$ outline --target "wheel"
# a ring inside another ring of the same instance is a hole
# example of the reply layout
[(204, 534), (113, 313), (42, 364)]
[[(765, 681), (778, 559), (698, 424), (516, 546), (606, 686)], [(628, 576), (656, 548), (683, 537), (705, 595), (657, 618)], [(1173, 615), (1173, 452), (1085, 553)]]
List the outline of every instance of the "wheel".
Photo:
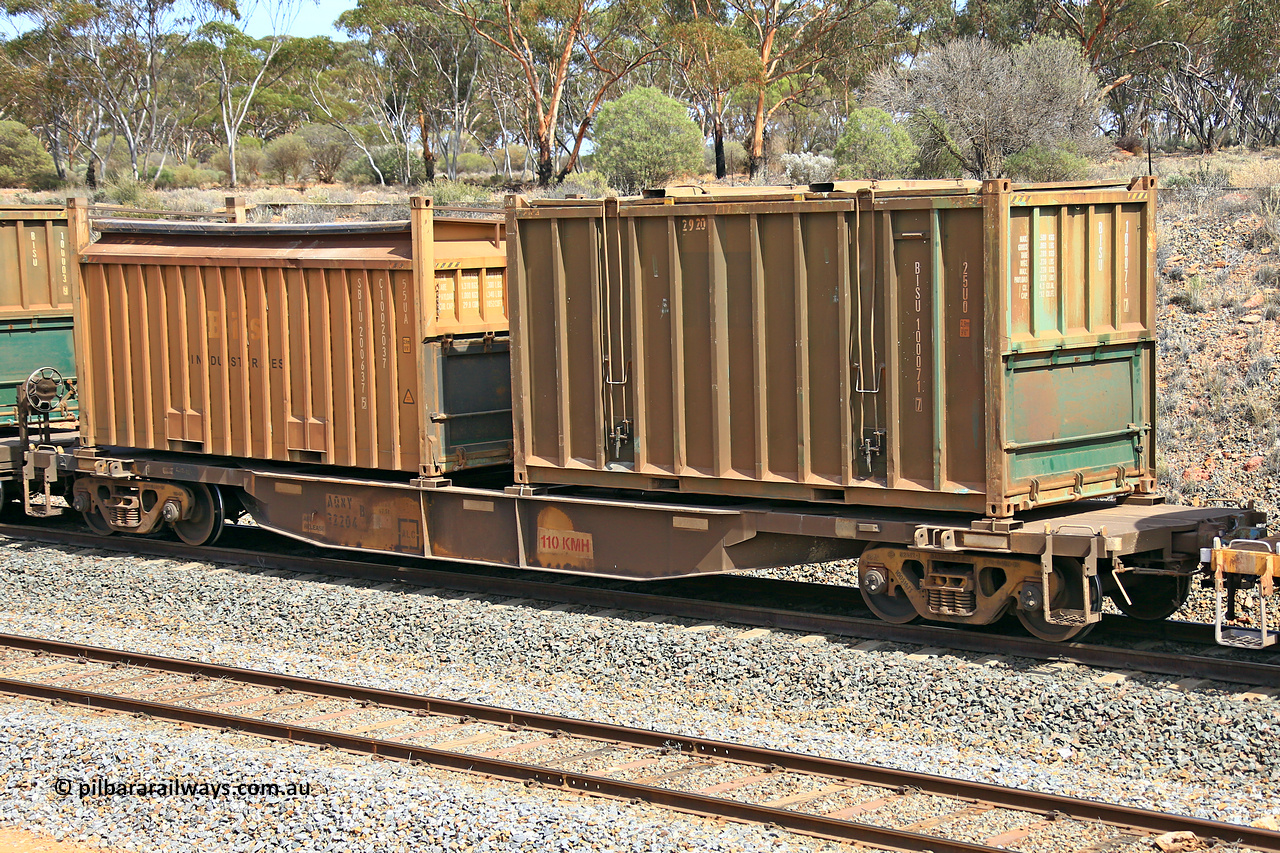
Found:
[(1127, 574), (1120, 580), (1133, 603), (1128, 603), (1118, 590), (1111, 594), (1112, 601), (1121, 612), (1130, 617), (1145, 621), (1157, 621), (1165, 619), (1180, 609), (1188, 597), (1191, 589), (1191, 578), (1186, 575)]
[(98, 508), (95, 506), (89, 510), (81, 513), (85, 523), (94, 534), (101, 536), (109, 536), (116, 532), (108, 523)]
[[(1082, 610), (1084, 606), (1082, 585), (1083, 569), (1076, 560), (1055, 560), (1049, 581), (1052, 610)], [(1063, 642), (1080, 639), (1087, 635), (1097, 623), (1060, 625), (1047, 622), (1044, 616), (1045, 607), (1041, 606), (1033, 610), (1014, 608), (1018, 618), (1026, 630), (1037, 638), (1051, 642)], [(1095, 590), (1090, 591), (1095, 602), (1100, 599)]]
[(203, 483), (187, 484), (195, 499), (189, 518), (172, 523), (173, 530), (183, 542), (193, 546), (210, 545), (217, 541), (223, 530), (225, 518), (225, 509), (221, 493), (217, 486), (211, 487)]
[(865, 554), (859, 565), (859, 588), (863, 599), (869, 609), (881, 620), (896, 624), (905, 624), (916, 620), (919, 615), (914, 605), (906, 594), (899, 590), (895, 596), (888, 591), (889, 583), (884, 569), (878, 566), (868, 565)]

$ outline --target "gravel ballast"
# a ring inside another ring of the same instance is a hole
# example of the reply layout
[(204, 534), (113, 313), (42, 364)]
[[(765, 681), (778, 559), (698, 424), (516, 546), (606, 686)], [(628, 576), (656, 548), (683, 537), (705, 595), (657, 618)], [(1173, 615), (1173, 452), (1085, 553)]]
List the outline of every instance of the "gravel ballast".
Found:
[[(0, 780), (7, 794), (0, 804), (0, 822), (37, 828), (56, 837), (139, 850), (284, 850), (359, 853), (366, 851), (588, 851), (592, 850), (715, 851), (837, 851), (847, 847), (762, 828), (700, 820), (654, 808), (539, 789), (288, 744), (268, 745), (243, 736), (203, 731), (179, 731), (175, 726), (44, 705), (33, 701), (10, 700), (0, 703)], [(100, 794), (103, 779), (114, 784), (280, 786), (278, 793), (256, 793), (254, 789), (190, 794)]]
[[(1239, 688), (1211, 684), (1187, 691), (1172, 689), (1171, 679), (1137, 676), (1117, 684), (1098, 683), (1098, 670), (1009, 659), (982, 662), (968, 654), (921, 656), (916, 646), (855, 650), (856, 641), (820, 640), (780, 632), (739, 640), (737, 627), (686, 630), (687, 625), (509, 606), (475, 598), (446, 598), (401, 587), (386, 589), (271, 576), (211, 566), (179, 569), (172, 562), (90, 553), (76, 554), (24, 543), (0, 549), (0, 630), (275, 671), (780, 748), (1245, 823), (1280, 812), (1280, 701), (1245, 702), (1231, 697)], [(605, 847), (620, 842), (596, 830)]]

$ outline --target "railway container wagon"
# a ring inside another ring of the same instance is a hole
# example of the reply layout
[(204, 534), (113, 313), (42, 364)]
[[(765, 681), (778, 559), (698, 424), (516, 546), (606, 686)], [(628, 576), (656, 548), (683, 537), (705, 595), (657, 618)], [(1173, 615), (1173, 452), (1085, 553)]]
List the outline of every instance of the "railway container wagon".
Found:
[(1061, 184), (1014, 186), (1008, 182), (846, 182), (805, 188), (661, 191), (644, 198), (511, 201), (508, 211), (508, 248), (515, 322), (512, 330), (516, 409), (516, 478), (531, 484), (564, 484), (967, 512), (1003, 519), (1021, 511), (1088, 498), (1147, 493), (1154, 488), (1154, 181), (1143, 177), (1127, 185)]
[[(1248, 508), (1166, 506), (1152, 493), (1152, 185), (1015, 187), (996, 183), (858, 184), (774, 191), (510, 204), (504, 223), (434, 219), (428, 202), (415, 200), (410, 223), (353, 226), (243, 227), (102, 224), (100, 240), (83, 249), (78, 321), (82, 407), (81, 446), (35, 448), (27, 461), (27, 486), (70, 481), (70, 502), (98, 532), (149, 532), (166, 523), (189, 543), (208, 543), (242, 510), (260, 527), (326, 547), (639, 580), (670, 578), (857, 557), (861, 595), (881, 618), (987, 625), (1010, 613), (1045, 640), (1078, 638), (1100, 619), (1103, 596), (1138, 618), (1161, 619), (1178, 609), (1213, 542), (1259, 537), (1264, 517)], [(515, 343), (507, 369), (507, 295)]]

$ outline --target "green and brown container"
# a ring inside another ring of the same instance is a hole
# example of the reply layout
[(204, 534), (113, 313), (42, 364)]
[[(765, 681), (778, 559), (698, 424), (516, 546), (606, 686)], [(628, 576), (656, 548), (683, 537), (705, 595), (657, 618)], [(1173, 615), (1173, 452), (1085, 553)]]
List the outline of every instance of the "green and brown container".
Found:
[(642, 198), (509, 201), (507, 214), (517, 481), (984, 513), (994, 517), (1083, 498), (1148, 492), (1153, 488), (1155, 181), (1143, 177), (1127, 185), (1089, 183), (1013, 185), (1009, 182), (847, 182), (799, 188), (708, 189), (674, 188)]
[[(69, 236), (67, 209), (61, 205), (0, 207), (0, 427), (12, 427), (17, 425), (16, 392), (35, 371), (51, 367), (72, 384), (76, 379), (73, 322), (73, 305), (78, 278), (74, 246)], [(75, 421), (77, 401), (69, 394), (49, 415), (53, 421)]]

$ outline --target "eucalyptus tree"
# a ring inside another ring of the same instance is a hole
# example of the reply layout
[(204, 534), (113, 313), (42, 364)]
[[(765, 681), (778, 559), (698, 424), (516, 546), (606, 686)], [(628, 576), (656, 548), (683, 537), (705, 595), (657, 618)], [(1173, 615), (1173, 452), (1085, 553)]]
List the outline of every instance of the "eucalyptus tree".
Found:
[(2, 8), (30, 38), (58, 51), (57, 67), (64, 72), (69, 96), (87, 101), (101, 111), (105, 128), (115, 138), (123, 139), (134, 179), (150, 178), (145, 169), (152, 155), (157, 155), (162, 166), (179, 119), (181, 101), (176, 95), (174, 70), (189, 47), (200, 17), (212, 9), (234, 10), (233, 0), (97, 0), (91, 3), (62, 0), (7, 0)]
[(869, 70), (873, 64), (893, 56), (913, 38), (907, 6), (877, 0), (794, 0), (784, 3), (779, 0), (725, 0), (735, 28), (744, 35), (752, 51), (751, 66), (743, 87), (750, 101), (751, 129), (747, 146), (749, 170), (753, 177), (763, 165), (766, 129), (779, 109), (807, 97), (826, 83), (823, 71), (834, 64), (846, 75), (853, 69)]
[[(237, 146), (241, 131), (261, 93), (274, 87), (294, 68), (301, 64), (311, 63), (331, 52), (332, 46), (327, 38), (299, 39), (287, 35), (301, 10), (297, 0), (253, 0), (244, 10), (226, 10), (200, 27), (191, 46), (191, 56), (204, 67), (216, 92), (217, 120), (228, 155), (230, 187), (238, 187)], [(238, 22), (249, 18), (260, 10), (269, 23), (270, 35), (257, 38), (247, 35)]]
[[(606, 97), (627, 75), (660, 57), (660, 50), (655, 40), (661, 0), (446, 0), (451, 11), (518, 69), (522, 95), (530, 113), (532, 145), (536, 152), (535, 173), (540, 186), (561, 180), (575, 167), (593, 119)], [(567, 91), (571, 83), (580, 91), (581, 103), (567, 140), (562, 138), (562, 123)], [(557, 164), (562, 146), (566, 154), (562, 164)]]
[(683, 92), (699, 113), (712, 137), (716, 178), (724, 178), (727, 174), (725, 143), (726, 116), (734, 91), (749, 80), (756, 54), (745, 35), (733, 26), (726, 0), (671, 0), (667, 10), (670, 20), (668, 32), (671, 58), (681, 80)]
[(365, 161), (378, 184), (388, 184), (389, 178), (379, 163), (378, 150), (385, 144), (394, 144), (400, 151), (400, 165), (407, 181), (412, 158), (407, 139), (413, 125), (412, 115), (404, 108), (409, 101), (395, 76), (379, 64), (379, 54), (370, 50), (368, 42), (354, 40), (338, 44), (332, 62), (308, 78), (305, 88), (310, 102), (312, 119), (343, 132)]
[[(373, 62), (387, 92), (404, 101), (413, 120), (413, 128), (422, 146), (427, 181), (434, 181), (438, 157), (443, 153), (450, 178), (457, 176), (457, 158), (477, 106), (481, 67), (485, 59), (485, 43), (467, 24), (445, 8), (438, 0), (360, 0), (356, 8), (339, 17), (340, 26), (366, 43), (369, 61)], [(411, 141), (408, 133), (401, 133), (406, 150)]]

